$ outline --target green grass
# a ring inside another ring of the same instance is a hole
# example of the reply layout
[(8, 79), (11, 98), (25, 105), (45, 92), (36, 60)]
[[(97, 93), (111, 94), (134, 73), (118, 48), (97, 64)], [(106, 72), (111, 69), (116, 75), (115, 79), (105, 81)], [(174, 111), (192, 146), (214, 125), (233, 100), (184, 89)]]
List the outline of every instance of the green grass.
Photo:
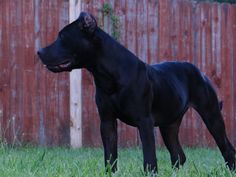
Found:
[[(84, 148), (80, 149), (56, 148), (36, 148), (32, 147), (18, 148), (9, 148), (2, 146), (4, 147), (0, 147), (0, 177), (32, 177), (30, 176), (38, 177), (72, 177), (76, 176), (85, 177), (115, 176), (124, 177), (132, 176), (137, 177), (143, 176), (142, 163), (142, 152), (140, 148), (124, 149), (119, 149), (118, 171), (114, 174), (109, 173), (105, 174), (103, 158), (103, 150), (101, 149)], [(159, 176), (170, 177), (180, 177), (184, 176), (189, 177), (211, 177), (209, 176), (221, 177), (225, 176), (230, 177), (236, 176), (236, 173), (232, 173), (225, 167), (224, 162), (218, 150), (214, 149), (197, 148), (195, 149), (185, 148), (185, 152), (187, 157), (187, 161), (185, 165), (178, 170), (173, 170), (171, 167), (169, 153), (163, 148), (158, 148), (157, 152)]]

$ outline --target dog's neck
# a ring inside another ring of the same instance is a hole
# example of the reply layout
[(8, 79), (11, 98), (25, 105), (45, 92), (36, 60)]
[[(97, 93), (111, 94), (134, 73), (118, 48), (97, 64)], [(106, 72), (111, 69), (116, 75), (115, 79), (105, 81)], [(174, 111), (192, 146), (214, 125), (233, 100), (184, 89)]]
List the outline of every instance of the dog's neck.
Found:
[(95, 35), (101, 39), (100, 47), (98, 47), (96, 57), (93, 61), (96, 63), (91, 67), (87, 69), (93, 74), (96, 85), (99, 89), (108, 94), (112, 94), (122, 88), (123, 84), (128, 84), (137, 78), (137, 68), (145, 68), (145, 64), (140, 60), (132, 53), (102, 30), (98, 28)]

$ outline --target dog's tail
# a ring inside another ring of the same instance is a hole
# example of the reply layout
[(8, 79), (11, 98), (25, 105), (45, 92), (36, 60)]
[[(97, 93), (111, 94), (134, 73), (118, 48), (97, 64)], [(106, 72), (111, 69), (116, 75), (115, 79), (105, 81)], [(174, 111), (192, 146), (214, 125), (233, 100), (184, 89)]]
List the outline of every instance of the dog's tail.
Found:
[(219, 109), (222, 110), (223, 106), (223, 101), (219, 101)]

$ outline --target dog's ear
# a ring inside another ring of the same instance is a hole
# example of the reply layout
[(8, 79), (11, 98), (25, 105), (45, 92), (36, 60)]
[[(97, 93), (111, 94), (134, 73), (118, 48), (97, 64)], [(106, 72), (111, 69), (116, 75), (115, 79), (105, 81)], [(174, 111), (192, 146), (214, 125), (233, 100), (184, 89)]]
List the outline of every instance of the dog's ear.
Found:
[(93, 34), (97, 27), (97, 23), (94, 17), (90, 14), (85, 12), (81, 12), (79, 17), (78, 19), (78, 23), (80, 30), (84, 31), (90, 34)]

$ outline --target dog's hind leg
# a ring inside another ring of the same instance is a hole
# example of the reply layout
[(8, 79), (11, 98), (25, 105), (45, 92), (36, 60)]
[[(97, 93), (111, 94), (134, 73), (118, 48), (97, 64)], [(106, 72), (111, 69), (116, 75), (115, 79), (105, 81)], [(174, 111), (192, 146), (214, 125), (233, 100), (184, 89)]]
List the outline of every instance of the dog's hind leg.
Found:
[(235, 152), (236, 152), (232, 145), (228, 139), (227, 134), (226, 136), (225, 126), (220, 109), (221, 106), (220, 106), (215, 92), (213, 88), (207, 79), (205, 81), (204, 79), (204, 84), (199, 84), (195, 90), (195, 93), (193, 97), (193, 106), (200, 115), (202, 118), (206, 126), (213, 137), (220, 150), (225, 161), (228, 166), (231, 170), (235, 169)]
[(180, 118), (174, 123), (168, 126), (163, 127), (165, 126), (160, 127), (160, 131), (164, 142), (170, 154), (172, 165), (174, 167), (179, 168), (179, 166), (184, 164), (186, 160), (186, 158), (182, 148), (179, 142), (178, 134), (179, 132), (179, 128), (182, 118)]

